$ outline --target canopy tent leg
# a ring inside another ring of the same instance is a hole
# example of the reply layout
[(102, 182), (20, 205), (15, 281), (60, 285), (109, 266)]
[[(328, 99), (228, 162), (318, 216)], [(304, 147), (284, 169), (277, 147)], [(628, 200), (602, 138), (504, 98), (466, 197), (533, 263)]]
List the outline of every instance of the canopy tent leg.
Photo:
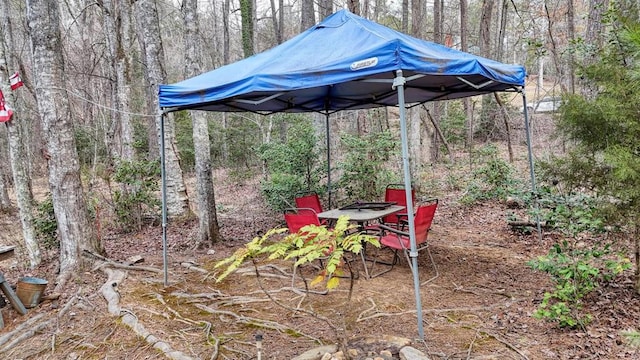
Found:
[(533, 201), (535, 205), (536, 221), (537, 229), (539, 240), (542, 240), (542, 236), (541, 227), (539, 216), (539, 208), (537, 192), (535, 174), (530, 130), (529, 122), (529, 118), (527, 106), (526, 93), (523, 86), (521, 91), (523, 100), (523, 106), (524, 122), (526, 135), (526, 139), (528, 150), (528, 156), (531, 182)]
[(409, 162), (405, 103), (404, 92), (404, 85), (406, 80), (403, 76), (402, 70), (397, 70), (392, 87), (398, 91), (398, 104), (399, 108), (401, 137), (403, 168), (406, 199), (409, 228), (410, 242), (410, 251), (409, 255), (411, 259), (413, 275), (418, 329), (420, 339), (424, 339), (424, 334), (421, 299), (417, 257), (418, 257), (415, 232), (415, 226), (414, 217), (410, 215), (414, 213), (411, 190), (412, 189), (411, 182)]
[(329, 114), (327, 111), (325, 114), (326, 144), (327, 150), (327, 193), (328, 205), (327, 203), (328, 208), (332, 208), (332, 203), (331, 175), (331, 166), (330, 143), (330, 129)]
[(162, 207), (162, 235), (163, 257), (163, 274), (164, 287), (168, 286), (167, 241), (167, 210), (166, 187), (166, 178), (165, 155), (165, 121), (166, 113), (163, 111), (160, 121), (160, 136), (161, 158), (161, 185)]

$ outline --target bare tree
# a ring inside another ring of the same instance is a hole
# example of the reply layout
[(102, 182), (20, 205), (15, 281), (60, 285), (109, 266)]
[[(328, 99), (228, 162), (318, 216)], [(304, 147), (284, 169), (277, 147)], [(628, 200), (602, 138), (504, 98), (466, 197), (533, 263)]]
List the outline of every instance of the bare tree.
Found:
[[(575, 13), (574, 0), (568, 0), (567, 5), (567, 35), (569, 43), (575, 43), (576, 38), (575, 29)], [(571, 94), (575, 93), (575, 57), (572, 51), (569, 55), (569, 90)]]
[[(443, 7), (442, 0), (434, 0), (433, 11), (433, 41), (437, 43), (443, 43), (443, 18)], [(439, 129), (439, 125), (441, 121), (443, 110), (443, 105), (440, 101), (433, 102), (433, 110), (431, 117), (434, 127), (434, 128)], [(434, 150), (433, 158), (439, 159), (440, 149), (436, 130), (433, 133), (433, 139), (431, 143)]]
[(498, 33), (496, 37), (496, 55), (495, 59), (499, 61), (503, 61), (504, 53), (505, 52), (504, 45), (504, 40), (506, 35), (506, 31), (508, 8), (510, 0), (502, 0), (501, 6), (499, 9), (498, 17), (499, 19), (499, 29)]
[[(158, 139), (161, 135), (161, 113), (159, 108), (158, 89), (159, 84), (166, 83), (166, 75), (163, 67), (164, 55), (160, 33), (158, 13), (155, 0), (138, 0), (135, 4), (135, 14), (138, 36), (143, 45), (147, 79), (149, 83), (148, 87), (152, 90), (149, 99), (149, 109), (155, 113), (155, 121)], [(172, 116), (166, 116), (165, 125), (165, 151), (167, 211), (171, 217), (186, 216), (190, 213), (189, 202), (187, 195), (182, 172), (179, 162), (175, 136), (175, 125)]]
[[(230, 26), (229, 22), (230, 4), (230, 0), (224, 0), (222, 13), (223, 19), (223, 64), (228, 64), (230, 60), (230, 36), (229, 32)], [(282, 8), (279, 9), (282, 15)]]
[[(11, 121), (5, 123), (7, 131), (9, 148), (9, 154), (17, 203), (25, 246), (31, 269), (35, 267), (41, 263), (40, 250), (36, 239), (33, 214), (33, 196), (30, 179), (26, 166), (25, 141), (17, 124), (20, 122), (22, 115), (18, 110), (13, 116)], [(9, 85), (9, 69), (15, 68), (15, 63), (10, 57), (7, 50), (13, 43), (11, 16), (3, 16), (0, 26), (1, 33), (0, 40), (0, 90), (4, 95), (7, 107), (15, 108), (16, 99)], [(0, 13), (9, 15), (8, 3), (3, 1), (0, 5)]]
[(254, 14), (255, 10), (252, 0), (240, 0), (240, 4), (242, 27), (242, 41), (244, 53), (245, 58), (252, 56), (254, 53), (255, 46), (254, 41)]
[(585, 40), (587, 44), (591, 44), (596, 49), (601, 49), (602, 47), (604, 38), (603, 33), (603, 17), (609, 8), (609, 0), (589, 0), (589, 9)]
[(357, 15), (360, 15), (360, 1), (358, 0), (348, 0), (348, 10), (353, 13)]
[[(562, 56), (559, 53), (559, 39), (556, 38), (554, 29), (559, 21), (567, 17), (563, 11), (561, 15), (557, 14), (565, 8), (563, 7), (556, 7), (552, 8), (545, 2), (544, 7), (547, 20), (546, 22), (547, 26), (547, 37), (549, 45), (548, 48), (552, 57), (553, 63), (557, 77), (561, 79), (565, 77), (563, 75), (564, 71)], [(561, 80), (560, 85), (563, 92), (566, 92), (566, 84)], [(564, 34), (561, 38), (565, 38)]]
[[(426, 23), (425, 15), (426, 9), (424, 0), (413, 0), (411, 3), (411, 35), (420, 38), (424, 38), (424, 31)], [(436, 3), (439, 1), (435, 1)]]
[(270, 0), (271, 8), (271, 15), (272, 25), (274, 30), (274, 34), (277, 44), (281, 44), (283, 41), (283, 23), (280, 21), (281, 19), (280, 15), (283, 13), (282, 4), (283, 1), (281, 0), (277, 9), (274, 0)]
[[(429, 151), (429, 146), (421, 146), (425, 141), (425, 135), (428, 139), (427, 129), (423, 127), (421, 119), (423, 111), (423, 107), (412, 107), (407, 113), (407, 125), (410, 130), (408, 134), (409, 147), (411, 160), (410, 165), (412, 174), (420, 174), (420, 168), (425, 161), (430, 156)], [(411, 35), (419, 38), (423, 38), (426, 21), (425, 13), (426, 11), (424, 0), (415, 0), (411, 2), (411, 19), (410, 23)]]
[(321, 20), (327, 17), (333, 13), (333, 1), (331, 0), (319, 0), (318, 3), (318, 9), (319, 15)]
[(488, 58), (491, 58), (491, 34), (492, 16), (493, 10), (494, 0), (483, 0), (482, 5), (482, 10), (481, 14), (479, 35), (480, 39), (479, 45), (480, 49), (481, 55)]
[[(585, 38), (585, 43), (590, 45), (592, 53), (586, 55), (584, 59), (584, 65), (591, 65), (597, 58), (597, 52), (602, 48), (604, 39), (603, 32), (603, 17), (608, 8), (609, 0), (589, 0), (589, 9)], [(597, 92), (592, 83), (582, 82), (581, 87), (582, 95), (590, 98)]]
[(54, 0), (27, 0), (28, 14), (28, 24), (32, 47), (33, 65), (37, 103), (47, 143), (49, 183), (60, 242), (60, 273), (55, 291), (59, 291), (82, 263), (81, 251), (84, 249), (103, 254), (103, 249), (94, 233), (89, 218), (80, 177), (80, 169), (67, 96), (64, 87), (65, 82), (61, 44), (60, 26), (58, 2)]
[[(207, 116), (203, 111), (190, 111), (193, 127), (193, 137), (195, 152), (195, 163), (199, 226), (199, 235), (196, 245), (200, 247), (207, 243), (213, 243), (220, 239), (219, 227), (217, 220), (216, 207), (211, 167), (210, 143)], [(182, 5), (184, 25), (185, 61), (185, 77), (191, 77), (201, 73), (201, 66), (199, 60), (201, 56), (198, 34), (198, 13), (197, 0), (184, 0)]]
[(131, 121), (129, 100), (131, 96), (131, 76), (132, 68), (130, 55), (131, 51), (131, 11), (130, 2), (125, 0), (103, 0), (101, 4), (104, 14), (104, 21), (105, 35), (110, 55), (111, 65), (115, 82), (111, 88), (112, 90), (111, 100), (115, 107), (111, 112), (111, 122), (107, 137), (113, 144), (107, 146), (113, 160), (122, 159), (126, 161), (134, 161), (133, 132), (133, 126)]
[(401, 27), (401, 31), (405, 33), (408, 33), (409, 25), (409, 0), (402, 0), (402, 8)]
[(309, 28), (315, 24), (315, 19), (314, 0), (301, 0), (301, 21), (300, 26), (301, 24), (300, 32), (301, 32)]
[[(8, 191), (10, 185), (7, 180), (5, 173), (4, 167), (0, 167), (0, 212), (10, 211), (11, 206), (11, 202), (9, 198)], [(4, 143), (0, 150), (3, 150), (5, 146), (4, 147)]]
[[(467, 0), (460, 0), (460, 49), (463, 51), (468, 51), (468, 6)], [(473, 110), (471, 105), (471, 101), (468, 97), (463, 99), (463, 105), (466, 118), (466, 127), (467, 131), (466, 138), (466, 147), (470, 155), (473, 147), (473, 137), (474, 131)]]

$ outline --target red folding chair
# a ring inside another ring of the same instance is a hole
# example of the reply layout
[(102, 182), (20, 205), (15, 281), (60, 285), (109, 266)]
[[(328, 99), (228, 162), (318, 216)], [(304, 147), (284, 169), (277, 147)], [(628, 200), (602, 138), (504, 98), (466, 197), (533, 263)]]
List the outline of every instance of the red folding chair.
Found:
[[(323, 208), (317, 193), (312, 191), (310, 192), (304, 192), (295, 197), (295, 202), (296, 208), (301, 209), (305, 208), (306, 209), (313, 209), (317, 213), (323, 212)], [(327, 224), (327, 219), (323, 219), (319, 221), (322, 225)]]
[(295, 197), (295, 202), (296, 208), (308, 208), (313, 209), (317, 213), (323, 212), (323, 208), (318, 195), (316, 192), (306, 192), (299, 195)]
[(293, 209), (286, 209), (284, 215), (285, 221), (290, 233), (298, 233), (302, 227), (309, 225), (315, 225), (320, 226), (321, 224), (319, 219), (315, 210), (311, 208), (297, 208)]
[[(406, 199), (406, 194), (404, 184), (391, 184), (386, 187), (385, 192), (385, 202), (394, 202), (398, 205), (403, 206), (406, 208), (407, 204)], [(406, 210), (405, 212), (397, 213), (386, 216), (381, 220), (382, 224), (393, 227), (398, 229), (402, 229), (402, 220), (407, 220), (407, 215)], [(415, 190), (412, 188), (411, 192), (412, 204), (415, 204)]]
[[(290, 234), (300, 233), (302, 228), (309, 225), (321, 226), (321, 223), (314, 209), (310, 208), (294, 208), (290, 209), (285, 209), (284, 216)], [(292, 277), (292, 288), (295, 289), (295, 279), (297, 270), (297, 266), (294, 265)], [(319, 294), (327, 294), (329, 291), (312, 291), (304, 288), (304, 292), (311, 292)], [(319, 260), (322, 267), (322, 259)]]
[[(402, 251), (410, 267), (412, 267), (411, 260), (409, 256), (410, 248), (410, 236), (408, 232), (402, 231), (396, 228), (384, 225), (378, 225), (381, 231), (379, 240), (381, 245), (381, 250), (385, 249), (389, 249), (393, 251), (393, 257), (391, 262), (387, 262), (379, 261), (377, 255), (373, 259), (371, 267), (369, 271), (369, 276), (373, 278), (392, 270), (395, 265), (399, 262), (400, 258), (398, 252)], [(426, 204), (419, 206), (414, 217), (415, 231), (417, 251), (426, 250), (428, 254), (435, 273), (433, 277), (423, 283), (430, 282), (439, 276), (438, 268), (434, 261), (428, 245), (427, 239), (438, 204), (438, 199), (433, 199)], [(387, 265), (390, 267), (375, 274), (373, 271), (376, 264), (382, 264)]]

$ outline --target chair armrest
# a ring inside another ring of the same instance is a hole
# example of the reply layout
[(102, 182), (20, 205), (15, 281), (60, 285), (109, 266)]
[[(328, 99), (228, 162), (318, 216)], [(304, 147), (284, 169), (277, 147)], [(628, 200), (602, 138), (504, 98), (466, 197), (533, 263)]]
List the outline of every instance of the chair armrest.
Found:
[(397, 229), (381, 224), (377, 226), (379, 227), (379, 228), (393, 233), (396, 234), (405, 236), (409, 236), (411, 235), (407, 232), (401, 231)]

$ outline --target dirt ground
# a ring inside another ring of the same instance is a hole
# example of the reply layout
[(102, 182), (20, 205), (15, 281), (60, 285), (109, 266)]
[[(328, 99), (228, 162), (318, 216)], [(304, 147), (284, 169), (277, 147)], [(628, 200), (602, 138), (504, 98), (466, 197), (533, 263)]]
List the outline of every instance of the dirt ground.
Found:
[[(621, 334), (624, 330), (637, 329), (640, 318), (640, 298), (633, 293), (632, 271), (627, 272), (612, 284), (597, 290), (588, 300), (587, 311), (594, 316), (587, 330), (561, 330), (546, 322), (534, 319), (532, 315), (551, 283), (546, 275), (535, 272), (524, 264), (531, 258), (546, 253), (558, 236), (550, 233), (524, 235), (509, 228), (506, 222), (507, 207), (499, 202), (468, 208), (458, 203), (459, 193), (442, 194), (430, 236), (431, 251), (440, 273), (436, 279), (420, 287), (424, 333), (424, 341), (419, 341), (413, 281), (409, 267), (403, 262), (392, 271), (374, 279), (359, 278), (354, 281), (352, 297), (348, 299), (350, 280), (342, 279), (339, 288), (324, 295), (309, 293), (304, 296), (291, 290), (290, 263), (280, 262), (260, 269), (258, 278), (251, 264), (219, 284), (213, 265), (256, 235), (281, 224), (281, 216), (260, 207), (256, 182), (237, 183), (218, 173), (216, 187), (221, 229), (226, 241), (206, 250), (194, 251), (191, 245), (197, 230), (197, 222), (170, 223), (168, 229), (168, 287), (163, 285), (162, 227), (150, 226), (135, 234), (112, 234), (105, 230), (102, 237), (110, 261), (122, 264), (132, 255), (141, 255), (145, 260), (135, 265), (139, 270), (126, 270), (124, 279), (113, 287), (107, 269), (123, 270), (98, 262), (95, 267), (78, 274), (58, 300), (45, 301), (22, 317), (9, 304), (2, 309), (5, 326), (0, 332), (0, 359), (162, 359), (159, 348), (173, 350), (175, 358), (214, 359), (257, 359), (255, 335), (263, 335), (261, 359), (289, 359), (320, 344), (386, 334), (412, 339), (413, 346), (436, 359), (640, 359), (640, 351), (627, 343)], [(54, 287), (56, 254), (45, 254), (48, 261), (33, 271), (25, 270), (23, 253), (19, 250), (16, 258), (0, 263), (0, 267), (11, 284), (27, 274), (50, 280), (46, 295)], [(0, 223), (3, 243), (20, 237), (17, 217), (3, 214)], [(436, 274), (422, 253), (418, 261), (421, 282)], [(105, 295), (109, 289), (116, 294), (116, 314), (110, 313)], [(137, 336), (127, 322), (132, 320), (147, 333)], [(152, 337), (161, 342), (155, 347), (144, 339)], [(314, 270), (307, 268), (302, 273), (309, 279)]]

